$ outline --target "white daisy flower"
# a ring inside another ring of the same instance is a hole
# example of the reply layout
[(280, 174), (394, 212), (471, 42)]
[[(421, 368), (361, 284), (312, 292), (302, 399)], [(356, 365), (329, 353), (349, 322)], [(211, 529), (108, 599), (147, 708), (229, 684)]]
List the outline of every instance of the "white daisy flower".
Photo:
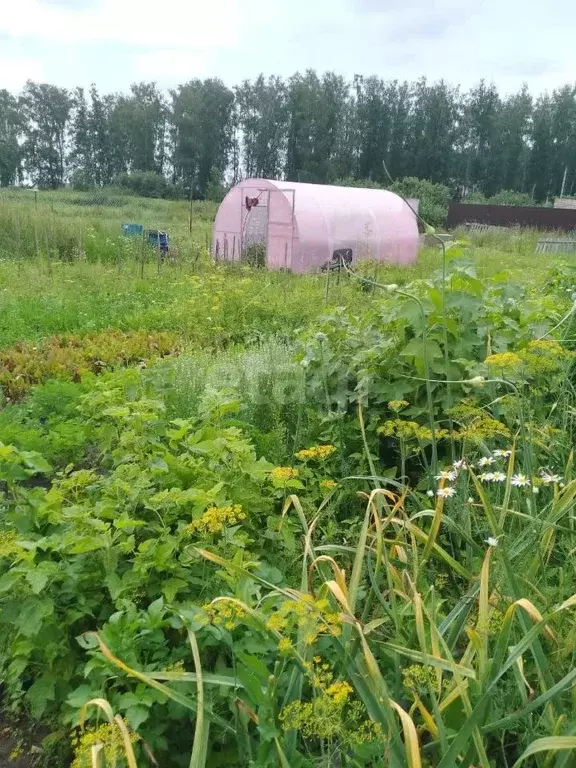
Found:
[(498, 539), (493, 537), (488, 537), (485, 541), (486, 544), (491, 547), (496, 547), (500, 544), (499, 543)]
[(456, 493), (455, 489), (452, 487), (444, 487), (446, 488), (441, 488), (437, 490), (437, 496), (439, 497), (448, 498), (453, 497)]
[(502, 472), (498, 471), (492, 474), (492, 482), (504, 482), (506, 479), (506, 474)]
[(512, 452), (511, 450), (506, 450), (496, 449), (498, 450), (494, 450), (492, 454), (494, 458), (507, 458), (511, 456)]
[(464, 470), (468, 469), (467, 462), (463, 459), (455, 461), (454, 461), (452, 465), (455, 470)]
[(434, 497), (434, 495), (435, 495), (433, 490), (428, 490), (427, 492), (427, 496), (430, 497)]
[(541, 479), (542, 483), (547, 484), (558, 484), (562, 482), (562, 477), (556, 474), (553, 474), (549, 472), (541, 472)]
[(437, 475), (435, 479), (438, 480), (444, 480), (453, 481), (455, 480), (457, 476), (457, 472), (453, 470), (449, 470), (451, 471), (441, 471), (439, 475)]
[(478, 461), (478, 465), (476, 465), (480, 468), (483, 468), (489, 466), (494, 463), (494, 458), (491, 456), (487, 457), (483, 457)]
[(494, 477), (494, 473), (483, 473), (481, 474), (480, 474), (478, 479), (482, 482), (492, 482)]
[(520, 473), (513, 476), (511, 480), (512, 485), (519, 487), (524, 487), (530, 485), (530, 479), (525, 475)]

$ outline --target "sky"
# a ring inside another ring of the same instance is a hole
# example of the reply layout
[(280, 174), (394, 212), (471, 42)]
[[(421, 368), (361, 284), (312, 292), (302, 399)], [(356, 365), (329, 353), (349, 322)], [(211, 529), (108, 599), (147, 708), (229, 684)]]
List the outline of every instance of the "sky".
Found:
[(17, 92), (28, 78), (70, 88), (95, 83), (101, 91), (125, 91), (133, 81), (153, 81), (168, 89), (195, 77), (219, 77), (230, 86), (261, 73), (287, 76), (306, 69), (331, 70), (350, 78), (355, 74), (375, 74), (387, 79), (442, 79), (466, 89), (482, 79), (493, 81), (504, 94), (519, 89), (525, 81), (535, 94), (576, 80), (576, 47), (573, 41), (576, 23), (572, 0), (330, 0), (0, 0), (0, 87)]

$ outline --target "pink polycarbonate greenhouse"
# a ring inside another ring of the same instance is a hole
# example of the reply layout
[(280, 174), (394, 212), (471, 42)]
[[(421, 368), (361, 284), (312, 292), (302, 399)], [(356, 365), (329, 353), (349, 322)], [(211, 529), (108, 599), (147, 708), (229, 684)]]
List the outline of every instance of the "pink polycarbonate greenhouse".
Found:
[(258, 246), (269, 268), (306, 272), (327, 266), (337, 258), (353, 264), (362, 259), (375, 259), (407, 264), (415, 261), (418, 247), (418, 231), (415, 216), (403, 199), (391, 192), (382, 190), (251, 179), (241, 182), (231, 189), (220, 206), (215, 223), (212, 249), (215, 258), (237, 261), (249, 260), (251, 247)]

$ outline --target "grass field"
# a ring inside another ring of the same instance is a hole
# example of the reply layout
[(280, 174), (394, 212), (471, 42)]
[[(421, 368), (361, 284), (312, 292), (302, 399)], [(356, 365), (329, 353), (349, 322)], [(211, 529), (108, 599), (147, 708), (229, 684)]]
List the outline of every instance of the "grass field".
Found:
[[(414, 267), (364, 264), (362, 274), (381, 288), (346, 277), (300, 276), (211, 263), (205, 248), (215, 207), (195, 203), (189, 232), (189, 205), (107, 194), (100, 200), (68, 192), (0, 196), (0, 673), (3, 713), (21, 765), (82, 768), (96, 766), (364, 767), (568, 767), (574, 764), (576, 482), (573, 466), (576, 401), (574, 303), (576, 261), (571, 256), (534, 256), (535, 233), (488, 235), (441, 251), (425, 250)], [(118, 237), (122, 222), (168, 229), (178, 249), (178, 260), (164, 264)]]

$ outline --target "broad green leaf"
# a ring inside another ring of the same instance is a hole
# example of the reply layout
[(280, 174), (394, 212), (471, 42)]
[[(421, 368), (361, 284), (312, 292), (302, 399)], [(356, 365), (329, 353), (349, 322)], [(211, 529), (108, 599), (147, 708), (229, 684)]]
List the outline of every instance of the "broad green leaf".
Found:
[(44, 570), (37, 569), (30, 571), (26, 574), (26, 580), (30, 585), (34, 594), (38, 594), (42, 591), (49, 579), (49, 574)]

